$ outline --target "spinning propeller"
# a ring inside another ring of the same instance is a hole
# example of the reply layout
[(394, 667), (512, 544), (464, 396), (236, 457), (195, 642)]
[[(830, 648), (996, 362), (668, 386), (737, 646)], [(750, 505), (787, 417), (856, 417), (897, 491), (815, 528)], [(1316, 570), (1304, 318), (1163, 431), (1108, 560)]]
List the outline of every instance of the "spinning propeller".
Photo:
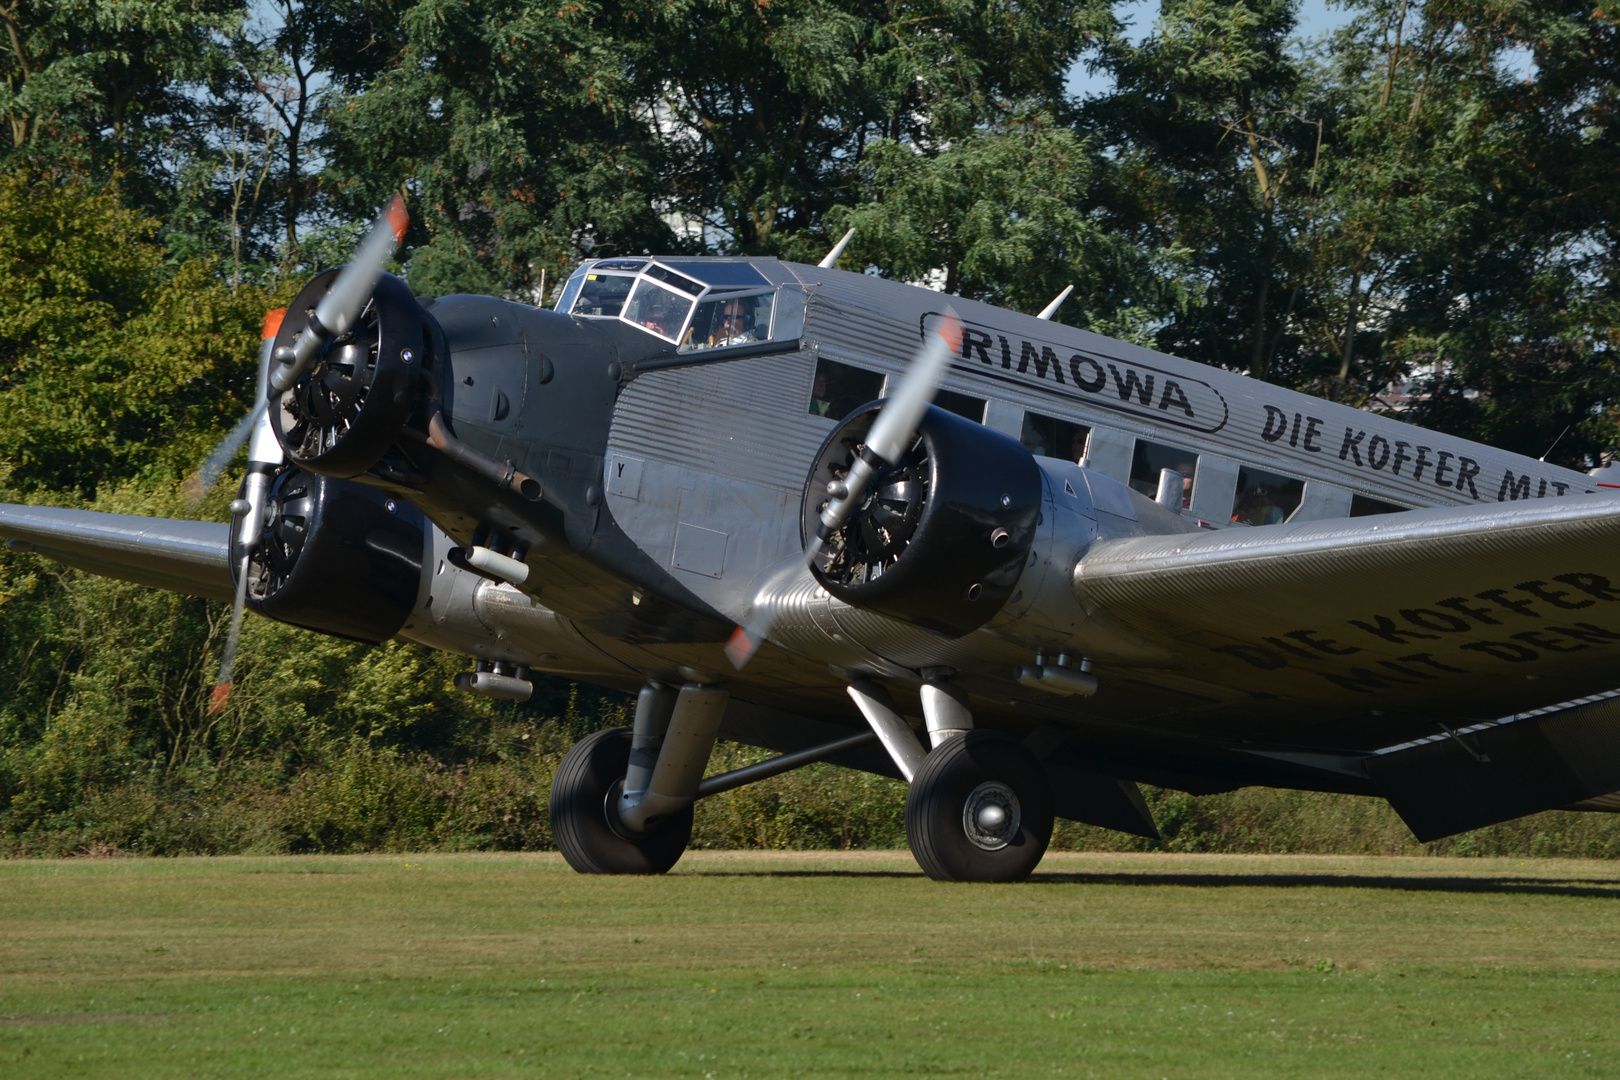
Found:
[[(337, 276), (308, 317), (308, 324), (292, 343), (269, 351), (281, 320), (273, 316), (266, 321), (265, 352), (256, 384), (255, 405), (208, 456), (196, 477), (199, 493), (215, 482), (249, 437), (261, 431), (269, 444), (276, 442), (264, 421), (270, 401), (279, 401), (299, 384), (300, 377), (334, 345), (352, 350), (353, 344), (344, 340), (358, 326), (387, 263), (404, 234), (409, 220), (403, 201), (398, 195), (376, 221), (351, 262)], [(252, 554), (262, 535), (271, 470), (259, 467), (257, 452), (242, 495), (230, 507), (239, 526), (232, 539), (231, 556), (236, 562), (236, 592), (219, 675), (210, 697), (209, 713), (223, 712), (230, 693), (245, 607)], [(280, 447), (275, 447), (273, 462), (281, 462)], [(304, 387), (305, 396), (322, 388)]]
[[(914, 499), (907, 488), (914, 483), (905, 467), (907, 455), (915, 441), (917, 428), (935, 395), (952, 357), (960, 348), (961, 326), (954, 312), (947, 310), (938, 327), (928, 335), (896, 392), (884, 402), (875, 421), (846, 475), (826, 485), (831, 500), (821, 513), (819, 526), (808, 544), (802, 562), (795, 561), (787, 575), (814, 564), (826, 544), (858, 513), (863, 516), (860, 533), (871, 533), (882, 544), (901, 541), (899, 535)], [(740, 671), (769, 636), (773, 617), (768, 608), (734, 631), (724, 648), (729, 659)], [(876, 491), (869, 491), (875, 478), (880, 480)]]

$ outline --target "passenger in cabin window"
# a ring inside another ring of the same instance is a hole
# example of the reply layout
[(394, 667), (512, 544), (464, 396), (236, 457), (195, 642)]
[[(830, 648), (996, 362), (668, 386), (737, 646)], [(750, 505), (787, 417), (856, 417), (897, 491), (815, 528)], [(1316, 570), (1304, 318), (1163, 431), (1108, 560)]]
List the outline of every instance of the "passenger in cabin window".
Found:
[(1079, 463), (1084, 457), (1091, 428), (1056, 417), (1032, 412), (1025, 412), (1020, 439), (1033, 456), (1050, 456)]
[(1164, 444), (1154, 443), (1144, 439), (1137, 439), (1128, 485), (1149, 498), (1156, 498), (1162, 470), (1168, 468), (1182, 475), (1182, 509), (1190, 508), (1199, 457), (1190, 450)]
[(860, 406), (880, 398), (885, 377), (880, 373), (821, 358), (817, 363), (813, 378), (809, 414), (839, 421)]
[(1186, 509), (1191, 507), (1196, 462), (1187, 461), (1174, 466), (1175, 470), (1183, 476), (1182, 508)]
[(1285, 513), (1282, 508), (1271, 502), (1271, 493), (1264, 488), (1259, 488), (1242, 494), (1231, 520), (1235, 523), (1258, 526), (1282, 523), (1285, 519)]
[(814, 378), (809, 412), (813, 415), (826, 417), (832, 404), (828, 397), (828, 384), (827, 373), (819, 366)]
[(1259, 526), (1278, 524), (1286, 522), (1303, 501), (1304, 482), (1299, 479), (1249, 466), (1241, 466), (1230, 520), (1236, 524)]

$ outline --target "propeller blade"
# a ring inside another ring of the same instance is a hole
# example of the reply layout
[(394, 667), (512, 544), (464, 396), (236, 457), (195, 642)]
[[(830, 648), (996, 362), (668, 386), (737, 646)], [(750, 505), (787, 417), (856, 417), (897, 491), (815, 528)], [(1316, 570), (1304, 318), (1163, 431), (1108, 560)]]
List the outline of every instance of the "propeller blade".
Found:
[[(239, 567), (232, 613), (218, 677), (210, 695), (208, 714), (215, 715), (223, 712), (227, 705), (233, 682), (235, 660), (239, 645), (244, 615), (251, 552), (245, 548)], [(242, 509), (237, 512), (245, 514), (249, 507), (241, 500)]]
[(395, 249), (404, 236), (409, 219), (402, 197), (397, 196), (379, 217), (354, 257), (318, 304), (308, 328), (292, 347), (290, 357), (277, 357), (283, 361), (271, 377), (271, 385), (277, 393), (286, 392), (316, 357), (325, 343), (347, 332), (357, 321)]
[[(867, 438), (865, 448), (852, 467), (842, 490), (822, 513), (822, 525), (807, 547), (802, 566), (811, 566), (828, 537), (838, 529), (859, 505), (881, 462), (897, 466), (912, 443), (917, 427), (936, 393), (953, 356), (961, 349), (961, 324), (954, 311), (947, 309), (937, 330), (928, 336), (893, 396), (886, 399)], [(769, 636), (773, 618), (765, 611), (734, 630), (723, 649), (736, 669), (741, 670)]]
[(213, 449), (203, 463), (185, 482), (184, 491), (188, 501), (194, 504), (210, 489), (253, 433), (267, 407), (267, 399), (264, 393), (266, 375), (269, 369), (271, 348), (285, 315), (285, 308), (267, 311), (261, 332), (261, 348), (259, 368), (253, 392), (254, 405), (233, 427)]
[(233, 522), (240, 522), (241, 559), (239, 565), (233, 607), (220, 672), (210, 696), (209, 714), (222, 713), (228, 702), (234, 675), (234, 666), (241, 635), (252, 552), (259, 540), (269, 482), (266, 466), (273, 467), (283, 461), (283, 453), (264, 419), (269, 400), (265, 388), (271, 362), (271, 347), (285, 317), (285, 308), (268, 311), (263, 325), (260, 363), (255, 384), (255, 405), (214, 450), (193, 479), (200, 481), (199, 491), (206, 490), (250, 436), (253, 440), (249, 450), (250, 466), (241, 497), (232, 502)]
[(961, 347), (961, 325), (953, 311), (947, 310), (935, 332), (927, 339), (898, 390), (886, 401), (867, 439), (867, 445), (876, 455), (891, 465), (899, 463), (916, 429), (937, 391), (952, 357)]
[(260, 396), (251, 410), (239, 420), (210, 453), (201, 466), (187, 481), (188, 495), (194, 500), (199, 498), (210, 489), (245, 444), (266, 408), (266, 399)]

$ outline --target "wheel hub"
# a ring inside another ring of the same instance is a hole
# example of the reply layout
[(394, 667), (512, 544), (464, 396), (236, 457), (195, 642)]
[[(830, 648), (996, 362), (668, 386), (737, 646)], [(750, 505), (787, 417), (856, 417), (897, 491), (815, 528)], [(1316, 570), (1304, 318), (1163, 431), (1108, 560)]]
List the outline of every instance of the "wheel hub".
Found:
[(1021, 821), (1020, 804), (1016, 793), (1007, 785), (997, 781), (983, 782), (969, 794), (963, 809), (963, 828), (970, 841), (982, 850), (995, 851), (1006, 847), (1017, 835)]

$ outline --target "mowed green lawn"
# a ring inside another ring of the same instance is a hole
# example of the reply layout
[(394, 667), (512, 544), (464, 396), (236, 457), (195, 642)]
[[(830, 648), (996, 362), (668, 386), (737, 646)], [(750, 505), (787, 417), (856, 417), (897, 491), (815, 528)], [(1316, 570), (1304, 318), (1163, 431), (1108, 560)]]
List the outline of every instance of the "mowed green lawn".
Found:
[(1013, 1076), (1620, 1076), (1620, 865), (1586, 862), (1284, 857), (1050, 855), (1033, 881), (1016, 886), (942, 885), (922, 877), (906, 854), (698, 854), (661, 880), (577, 877), (554, 856), (493, 855), (237, 858), (0, 863), (0, 1077)]

